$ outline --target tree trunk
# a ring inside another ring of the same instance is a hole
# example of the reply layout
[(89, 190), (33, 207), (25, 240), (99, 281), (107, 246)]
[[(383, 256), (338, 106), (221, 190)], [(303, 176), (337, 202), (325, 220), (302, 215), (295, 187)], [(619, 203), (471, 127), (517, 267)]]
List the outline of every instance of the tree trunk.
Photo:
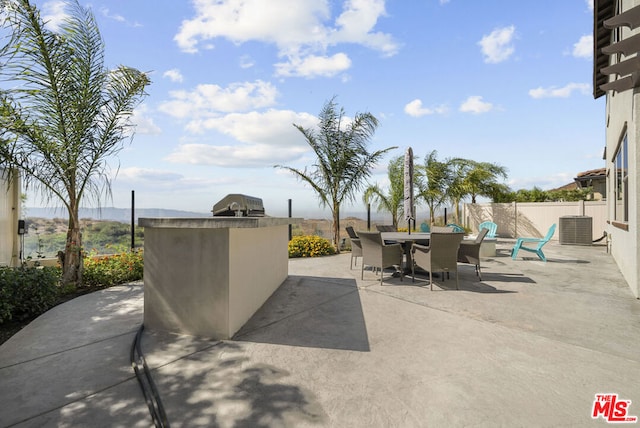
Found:
[(332, 210), (333, 214), (334, 236), (334, 242), (336, 249), (336, 254), (340, 254), (340, 227), (339, 214), (340, 212), (339, 207), (334, 205), (334, 209)]
[(64, 286), (76, 288), (82, 285), (82, 274), (83, 268), (82, 247), (80, 226), (77, 213), (69, 212), (69, 222), (65, 247), (65, 250), (62, 256), (62, 285)]
[(460, 205), (459, 200), (455, 202), (455, 212), (456, 224), (461, 225), (462, 225), (460, 221)]

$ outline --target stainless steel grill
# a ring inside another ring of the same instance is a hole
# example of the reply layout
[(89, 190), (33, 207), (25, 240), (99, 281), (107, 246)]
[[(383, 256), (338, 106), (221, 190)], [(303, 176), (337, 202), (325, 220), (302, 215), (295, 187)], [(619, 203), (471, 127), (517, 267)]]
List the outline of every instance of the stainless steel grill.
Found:
[(229, 194), (214, 205), (212, 210), (213, 216), (219, 216), (260, 217), (264, 216), (265, 212), (262, 199), (242, 194)]

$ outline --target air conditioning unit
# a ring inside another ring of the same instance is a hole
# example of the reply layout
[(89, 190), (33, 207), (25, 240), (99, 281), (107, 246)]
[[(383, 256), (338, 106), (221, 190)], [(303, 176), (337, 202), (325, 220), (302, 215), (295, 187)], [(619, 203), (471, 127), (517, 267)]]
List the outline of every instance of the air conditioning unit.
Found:
[(563, 216), (559, 218), (559, 240), (560, 244), (573, 245), (592, 245), (592, 218), (588, 216)]

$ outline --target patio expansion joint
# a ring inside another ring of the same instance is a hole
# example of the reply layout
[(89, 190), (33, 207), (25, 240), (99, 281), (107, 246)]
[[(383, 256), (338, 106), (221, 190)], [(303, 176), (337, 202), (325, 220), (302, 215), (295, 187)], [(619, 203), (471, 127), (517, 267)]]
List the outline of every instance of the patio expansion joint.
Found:
[(136, 329), (104, 338), (90, 342), (53, 352), (41, 355), (21, 361), (4, 366), (0, 367), (0, 371), (1, 370), (13, 367), (43, 359), (73, 351), (97, 344), (103, 342), (108, 341), (120, 337), (136, 333), (138, 329), (137, 327)]
[(175, 358), (151, 368), (150, 367), (151, 371), (157, 371), (170, 365), (198, 354), (204, 352), (208, 351), (224, 343), (223, 339), (215, 342), (202, 348)]
[[(109, 390), (127, 382), (134, 380), (136, 380), (134, 373), (131, 376), (112, 384), (98, 390), (93, 391), (89, 393), (64, 403), (48, 409), (41, 412), (37, 414), (32, 415), (27, 418), (15, 422), (5, 427), (8, 428), (22, 424), (31, 420), (36, 419), (47, 414), (61, 409), (75, 403), (81, 402), (85, 400)], [(141, 401), (145, 401), (142, 398)]]

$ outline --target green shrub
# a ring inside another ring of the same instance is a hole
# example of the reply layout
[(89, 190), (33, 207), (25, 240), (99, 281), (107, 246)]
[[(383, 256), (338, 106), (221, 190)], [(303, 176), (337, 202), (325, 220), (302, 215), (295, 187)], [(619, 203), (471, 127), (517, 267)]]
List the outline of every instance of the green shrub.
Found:
[(328, 239), (313, 235), (306, 236), (295, 236), (289, 241), (288, 248), (289, 258), (305, 257), (315, 257), (335, 254), (335, 249)]
[(141, 280), (143, 277), (143, 250), (127, 251), (122, 249), (119, 253), (106, 256), (101, 256), (91, 253), (84, 258), (83, 284), (86, 286), (95, 286), (104, 287), (122, 284), (128, 282)]
[(56, 304), (59, 296), (59, 290), (58, 286), (60, 275), (60, 268), (50, 267), (39, 268), (33, 267), (14, 268), (4, 267), (0, 269), (0, 323), (13, 319), (19, 320), (37, 316)]

